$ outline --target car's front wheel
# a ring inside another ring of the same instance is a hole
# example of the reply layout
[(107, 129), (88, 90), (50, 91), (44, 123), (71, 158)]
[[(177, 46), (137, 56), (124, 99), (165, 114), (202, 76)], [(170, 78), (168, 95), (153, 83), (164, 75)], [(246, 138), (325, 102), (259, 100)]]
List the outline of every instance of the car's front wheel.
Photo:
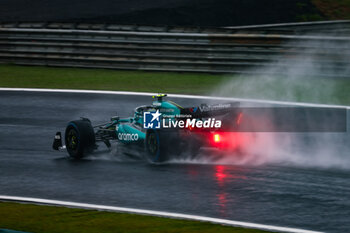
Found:
[(95, 146), (95, 136), (93, 128), (89, 120), (75, 120), (77, 121), (72, 121), (67, 125), (65, 133), (65, 140), (66, 148), (69, 154), (72, 158), (79, 159), (83, 157), (94, 150)]

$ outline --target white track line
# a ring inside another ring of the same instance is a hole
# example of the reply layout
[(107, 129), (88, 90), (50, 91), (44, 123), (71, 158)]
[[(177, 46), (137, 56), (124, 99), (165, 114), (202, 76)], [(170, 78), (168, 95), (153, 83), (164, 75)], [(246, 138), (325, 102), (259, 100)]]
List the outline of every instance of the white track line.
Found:
[(280, 39), (307, 39), (311, 40), (315, 39), (320, 40), (346, 40), (346, 41), (350, 38), (346, 36), (315, 36), (302, 35), (272, 34), (265, 34), (239, 33), (235, 34), (219, 33), (185, 33), (163, 32), (158, 32), (126, 31), (112, 31), (98, 30), (64, 29), (42, 29), (38, 28), (34, 29), (30, 28), (1, 28), (0, 26), (0, 31), (7, 32), (25, 32), (29, 33), (33, 32), (50, 33), (65, 33), (63, 34), (80, 33), (84, 34), (88, 33), (101, 34), (134, 36), (156, 36), (160, 37), (163, 36), (175, 38), (180, 37), (195, 37), (205, 39), (208, 44), (210, 38), (216, 37), (225, 38), (260, 38), (267, 39), (265, 38)]
[[(229, 97), (207, 96), (194, 95), (174, 94), (168, 94), (169, 97), (178, 98), (202, 99), (224, 100), (231, 101), (237, 101), (251, 103), (271, 104), (280, 105), (294, 106), (309, 107), (332, 108), (341, 108), (350, 109), (350, 106), (342, 105), (317, 104), (311, 103), (295, 102), (283, 101), (265, 100), (257, 99), (235, 98)], [(123, 95), (146, 96), (152, 96), (156, 93), (140, 92), (118, 91), (87, 90), (60, 89), (29, 88), (0, 88), (0, 91), (15, 91), (38, 92), (45, 92), (68, 93), (77, 93), (100, 94)]]
[(78, 208), (84, 208), (89, 209), (109, 211), (130, 213), (137, 214), (148, 215), (180, 219), (189, 220), (193, 220), (213, 223), (234, 226), (239, 227), (256, 229), (272, 231), (279, 232), (307, 233), (318, 233), (317, 231), (313, 231), (301, 229), (275, 226), (243, 222), (224, 219), (214, 218), (194, 215), (175, 213), (168, 212), (147, 210), (141, 209), (119, 207), (111, 206), (90, 204), (74, 202), (63, 201), (46, 199), (23, 197), (13, 196), (0, 195), (0, 200), (22, 202), (27, 202), (41, 204), (62, 206)]

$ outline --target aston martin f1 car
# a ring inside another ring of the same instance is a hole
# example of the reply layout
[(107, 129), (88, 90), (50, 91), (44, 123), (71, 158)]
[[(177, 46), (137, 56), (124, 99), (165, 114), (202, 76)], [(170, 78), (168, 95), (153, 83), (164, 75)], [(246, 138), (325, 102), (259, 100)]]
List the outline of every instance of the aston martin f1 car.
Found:
[(202, 104), (196, 107), (190, 107), (184, 108), (171, 101), (165, 101), (166, 94), (160, 94), (152, 97), (156, 100), (150, 105), (145, 105), (135, 108), (133, 117), (123, 118), (116, 116), (112, 117), (110, 121), (106, 123), (94, 126), (89, 119), (83, 118), (69, 122), (65, 130), (64, 137), (65, 146), (63, 145), (61, 132), (57, 132), (54, 139), (53, 146), (53, 150), (66, 150), (72, 158), (79, 159), (97, 150), (99, 146), (104, 144), (107, 148), (111, 148), (111, 143), (114, 142), (120, 144), (129, 151), (137, 150), (141, 152), (148, 161), (152, 163), (158, 163), (163, 162), (174, 156), (180, 156), (184, 154), (194, 157), (202, 147), (221, 147), (228, 143), (226, 139), (222, 137), (222, 133), (228, 125), (234, 128), (240, 115), (236, 110), (239, 104), (238, 102), (212, 105)]

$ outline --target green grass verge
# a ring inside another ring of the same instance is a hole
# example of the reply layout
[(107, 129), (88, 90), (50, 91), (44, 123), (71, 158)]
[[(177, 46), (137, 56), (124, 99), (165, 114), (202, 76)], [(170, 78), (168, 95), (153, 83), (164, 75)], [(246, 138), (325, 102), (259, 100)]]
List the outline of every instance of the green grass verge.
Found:
[(191, 73), (159, 72), (129, 71), (124, 71), (97, 69), (63, 68), (8, 65), (0, 65), (0, 87), (46, 88), (79, 89), (109, 90), (166, 93), (195, 94), (250, 98), (290, 101), (350, 105), (350, 79), (314, 78), (301, 77), (297, 78), (273, 77), (244, 76), (234, 75), (218, 75)]
[(229, 79), (227, 77), (207, 74), (194, 74), (184, 73), (162, 72), (126, 71), (122, 71), (99, 69), (62, 68), (28, 66), (0, 65), (0, 86), (5, 87), (25, 87), (48, 88), (86, 89), (105, 90), (134, 91), (143, 92), (158, 92), (181, 93), (187, 93), (200, 94), (204, 93), (219, 82)]
[(267, 232), (258, 230), (232, 227), (202, 222), (182, 220), (164, 218), (149, 216), (130, 214), (99, 211), (80, 209), (28, 204), (23, 204), (8, 202), (0, 202), (0, 228), (37, 233), (54, 233), (58, 232), (73, 233), (93, 233), (126, 232), (130, 233), (137, 232), (149, 233), (156, 232), (185, 232), (193, 233), (198, 232), (202, 233), (211, 232), (220, 233), (231, 232), (240, 233)]

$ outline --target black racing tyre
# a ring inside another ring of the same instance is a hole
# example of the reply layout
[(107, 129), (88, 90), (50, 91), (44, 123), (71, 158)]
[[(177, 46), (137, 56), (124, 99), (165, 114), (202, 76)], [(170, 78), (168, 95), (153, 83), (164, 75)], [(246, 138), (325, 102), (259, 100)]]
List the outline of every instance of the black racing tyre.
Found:
[(94, 150), (95, 146), (95, 136), (93, 128), (90, 121), (86, 119), (78, 120), (69, 122), (66, 128), (65, 135), (65, 140), (66, 148), (69, 154), (72, 158), (79, 159), (90, 153)]
[(155, 130), (151, 129), (153, 130), (148, 130), (146, 134), (145, 145), (146, 158), (149, 162), (154, 163), (159, 163), (167, 161), (170, 157), (171, 153), (175, 151), (176, 148), (179, 144), (178, 136), (176, 131), (166, 130)]

